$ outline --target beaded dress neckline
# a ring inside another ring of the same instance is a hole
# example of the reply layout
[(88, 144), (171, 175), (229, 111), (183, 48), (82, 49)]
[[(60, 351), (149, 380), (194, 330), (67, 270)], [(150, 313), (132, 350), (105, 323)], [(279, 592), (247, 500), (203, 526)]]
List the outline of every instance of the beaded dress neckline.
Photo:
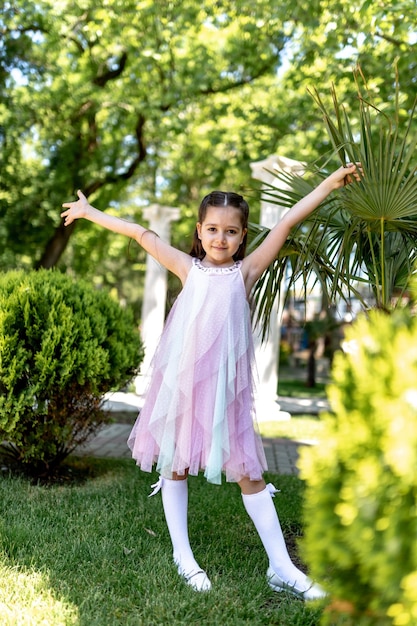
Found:
[(197, 258), (193, 258), (193, 264), (200, 270), (207, 273), (222, 274), (227, 274), (235, 271), (240, 268), (242, 261), (235, 261), (234, 264), (228, 267), (207, 267), (202, 265), (202, 261)]

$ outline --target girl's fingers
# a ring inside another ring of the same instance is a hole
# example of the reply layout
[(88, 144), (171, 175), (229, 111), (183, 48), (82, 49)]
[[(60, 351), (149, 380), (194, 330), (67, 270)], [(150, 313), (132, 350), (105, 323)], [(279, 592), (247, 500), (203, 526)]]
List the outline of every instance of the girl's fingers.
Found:
[(69, 225), (71, 223), (76, 219), (81, 216), (83, 205), (87, 204), (87, 200), (85, 196), (81, 190), (77, 190), (78, 200), (71, 202), (66, 202), (62, 204), (62, 208), (65, 208), (66, 210), (61, 212), (60, 217), (65, 218), (64, 223), (65, 225)]
[[(70, 202), (67, 202), (62, 204), (62, 207), (71, 209), (74, 205), (76, 205), (78, 201), (74, 201)], [(81, 190), (77, 190), (77, 195), (79, 199), (79, 200), (84, 201), (88, 200)]]
[(360, 161), (355, 163), (347, 163), (346, 166), (342, 167), (342, 172), (344, 171), (345, 174), (343, 178), (343, 184), (346, 185), (351, 183), (355, 181), (360, 181), (362, 176), (363, 176), (363, 172), (362, 167)]

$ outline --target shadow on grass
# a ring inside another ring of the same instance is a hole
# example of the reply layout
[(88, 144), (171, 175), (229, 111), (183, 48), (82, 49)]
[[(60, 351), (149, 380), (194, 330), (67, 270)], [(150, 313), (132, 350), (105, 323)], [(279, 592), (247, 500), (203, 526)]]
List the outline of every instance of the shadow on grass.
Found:
[(70, 456), (58, 466), (54, 468), (44, 475), (35, 474), (15, 462), (12, 456), (3, 453), (0, 448), (0, 462), (1, 474), (3, 477), (15, 477), (28, 480), (31, 484), (41, 486), (64, 485), (80, 485), (89, 480), (94, 479), (104, 474), (112, 469), (112, 465), (110, 462), (106, 467), (106, 459), (100, 460), (88, 457), (80, 457)]
[(319, 382), (313, 387), (307, 387), (305, 382), (295, 379), (282, 379), (280, 378), (278, 382), (278, 396), (301, 398), (305, 399), (312, 398), (326, 398), (326, 389), (327, 383)]
[[(284, 594), (277, 594), (268, 588), (265, 577), (267, 560), (258, 536), (244, 510), (238, 486), (226, 484), (221, 487), (208, 484), (202, 476), (190, 479), (189, 529), (191, 541), (197, 559), (207, 570), (214, 586), (208, 594), (196, 594), (180, 580), (172, 563), (171, 547), (159, 495), (149, 499), (150, 486), (158, 476), (140, 472), (131, 460), (75, 459), (70, 464), (81, 469), (90, 466), (88, 480), (63, 482), (47, 486), (35, 485), (21, 478), (4, 477), (0, 482), (0, 572), (1, 602), (12, 608), (20, 601), (19, 611), (29, 619), (21, 625), (50, 624), (54, 626), (99, 626), (182, 625), (189, 624), (233, 626), (237, 624), (295, 626), (317, 626), (321, 609)], [(282, 492), (275, 500), (287, 542), (295, 560), (299, 562), (297, 543), (301, 533), (302, 484), (296, 477), (266, 475)], [(33, 577), (38, 581), (29, 595), (23, 594), (22, 578), (27, 581)], [(57, 604), (66, 608), (60, 621), (56, 621)], [(44, 602), (38, 603), (43, 588)]]

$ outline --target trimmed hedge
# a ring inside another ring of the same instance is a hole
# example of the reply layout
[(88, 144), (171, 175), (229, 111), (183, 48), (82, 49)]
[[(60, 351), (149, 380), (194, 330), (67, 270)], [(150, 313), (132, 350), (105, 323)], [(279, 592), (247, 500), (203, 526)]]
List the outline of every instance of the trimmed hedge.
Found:
[(411, 626), (417, 624), (417, 320), (408, 309), (390, 314), (374, 311), (358, 320), (347, 334), (349, 352), (336, 354), (328, 395), (334, 413), (325, 415), (326, 435), (319, 446), (302, 452), (300, 463), (302, 477), (306, 482), (304, 555), (315, 578), (325, 582), (332, 598), (321, 623), (336, 625), (341, 624), (355, 626), (382, 625)]
[(0, 439), (8, 442), (5, 448), (19, 465), (34, 473), (48, 473), (103, 423), (109, 420), (101, 408), (104, 394), (108, 391), (122, 388), (135, 375), (143, 355), (141, 341), (130, 311), (124, 309), (104, 291), (97, 291), (85, 283), (53, 270), (40, 270), (27, 273), (15, 271), (0, 275)]

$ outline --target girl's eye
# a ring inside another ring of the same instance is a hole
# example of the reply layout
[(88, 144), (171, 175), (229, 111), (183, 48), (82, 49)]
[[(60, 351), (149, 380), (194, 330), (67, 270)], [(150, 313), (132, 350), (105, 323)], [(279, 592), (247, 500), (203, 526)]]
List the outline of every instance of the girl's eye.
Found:
[(229, 230), (229, 234), (234, 235), (238, 232), (234, 230)]

